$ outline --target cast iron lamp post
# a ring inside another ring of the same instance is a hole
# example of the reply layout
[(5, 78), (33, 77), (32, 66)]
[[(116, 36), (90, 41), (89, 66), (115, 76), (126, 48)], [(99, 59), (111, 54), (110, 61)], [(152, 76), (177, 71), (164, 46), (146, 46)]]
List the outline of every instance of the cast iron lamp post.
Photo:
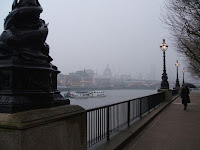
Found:
[(181, 65), (178, 63), (178, 59), (175, 64), (175, 65), (177, 68), (177, 76), (176, 83), (175, 87), (178, 88), (180, 87), (178, 76), (178, 67)]
[(12, 11), (7, 15), (4, 22), (4, 26), (5, 30), (3, 32), (0, 36), (0, 104), (0, 113), (13, 113), (35, 109), (54, 107), (67, 104), (71, 102), (65, 99), (60, 93), (57, 89), (57, 76), (60, 72), (51, 62), (53, 60), (49, 54), (49, 45), (45, 42), (48, 34), (48, 24), (46, 24), (44, 20), (40, 19), (40, 15), (43, 10), (38, 0), (14, 0), (12, 7)]
[(182, 71), (183, 75), (183, 77), (182, 88), (184, 85), (184, 71), (185, 73), (184, 67)]
[(160, 47), (163, 52), (163, 72), (162, 76), (161, 89), (169, 89), (169, 86), (168, 79), (166, 71), (165, 58), (165, 51), (167, 50), (168, 46), (165, 42), (165, 39), (163, 39), (163, 42), (161, 46)]

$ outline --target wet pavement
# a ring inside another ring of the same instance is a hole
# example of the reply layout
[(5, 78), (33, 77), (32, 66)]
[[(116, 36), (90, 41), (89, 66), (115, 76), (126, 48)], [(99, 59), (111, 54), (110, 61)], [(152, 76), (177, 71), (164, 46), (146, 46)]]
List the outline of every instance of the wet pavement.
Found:
[(169, 105), (146, 127), (129, 143), (122, 149), (127, 150), (200, 150), (200, 91), (192, 91), (190, 94), (191, 103), (189, 104), (188, 105), (187, 110), (182, 109), (184, 108), (184, 107), (181, 102), (181, 97), (177, 98), (174, 102)]

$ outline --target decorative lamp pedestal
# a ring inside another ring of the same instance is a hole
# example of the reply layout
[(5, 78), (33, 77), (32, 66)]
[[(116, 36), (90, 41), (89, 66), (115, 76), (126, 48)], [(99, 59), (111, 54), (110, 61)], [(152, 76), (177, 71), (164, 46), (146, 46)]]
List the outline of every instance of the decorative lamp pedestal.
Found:
[(69, 100), (65, 100), (64, 98), (57, 89), (57, 74), (60, 72), (56, 69), (58, 68), (50, 63), (53, 59), (49, 56), (49, 45), (45, 42), (48, 34), (48, 24), (46, 24), (44, 20), (40, 19), (40, 15), (43, 10), (38, 0), (13, 0), (12, 11), (6, 16), (4, 24), (4, 30), (0, 37), (0, 105), (0, 113), (13, 113), (23, 111), (57, 106), (65, 104), (69, 104)]
[(57, 76), (58, 72), (56, 67), (48, 64), (44, 65), (38, 64), (29, 64), (23, 61), (23, 65), (17, 62), (18, 59), (13, 58), (11, 59), (3, 59), (0, 63), (0, 113), (11, 113), (28, 110), (33, 109), (44, 108), (62, 105), (65, 104), (69, 104), (69, 100), (64, 99), (64, 97), (60, 95), (60, 93), (57, 89)]

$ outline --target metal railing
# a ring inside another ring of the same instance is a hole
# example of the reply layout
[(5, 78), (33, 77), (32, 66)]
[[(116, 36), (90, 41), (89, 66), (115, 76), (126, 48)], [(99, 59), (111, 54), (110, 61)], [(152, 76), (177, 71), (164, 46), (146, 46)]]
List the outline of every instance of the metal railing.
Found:
[(165, 100), (165, 93), (163, 92), (147, 96), (126, 101), (110, 105), (87, 110), (87, 147), (89, 147), (93, 145), (106, 137), (108, 141), (109, 139), (111, 134), (123, 127), (127, 125), (129, 126), (131, 122), (135, 121), (135, 120), (140, 118)]

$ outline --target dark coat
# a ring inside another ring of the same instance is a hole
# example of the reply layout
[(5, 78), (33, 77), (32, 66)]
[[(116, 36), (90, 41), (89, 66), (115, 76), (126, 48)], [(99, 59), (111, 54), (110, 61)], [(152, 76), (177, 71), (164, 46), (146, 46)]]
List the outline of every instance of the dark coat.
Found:
[(183, 87), (185, 88), (182, 88), (181, 92), (182, 104), (186, 103), (190, 103), (189, 93), (190, 93), (189, 89), (187, 87)]

